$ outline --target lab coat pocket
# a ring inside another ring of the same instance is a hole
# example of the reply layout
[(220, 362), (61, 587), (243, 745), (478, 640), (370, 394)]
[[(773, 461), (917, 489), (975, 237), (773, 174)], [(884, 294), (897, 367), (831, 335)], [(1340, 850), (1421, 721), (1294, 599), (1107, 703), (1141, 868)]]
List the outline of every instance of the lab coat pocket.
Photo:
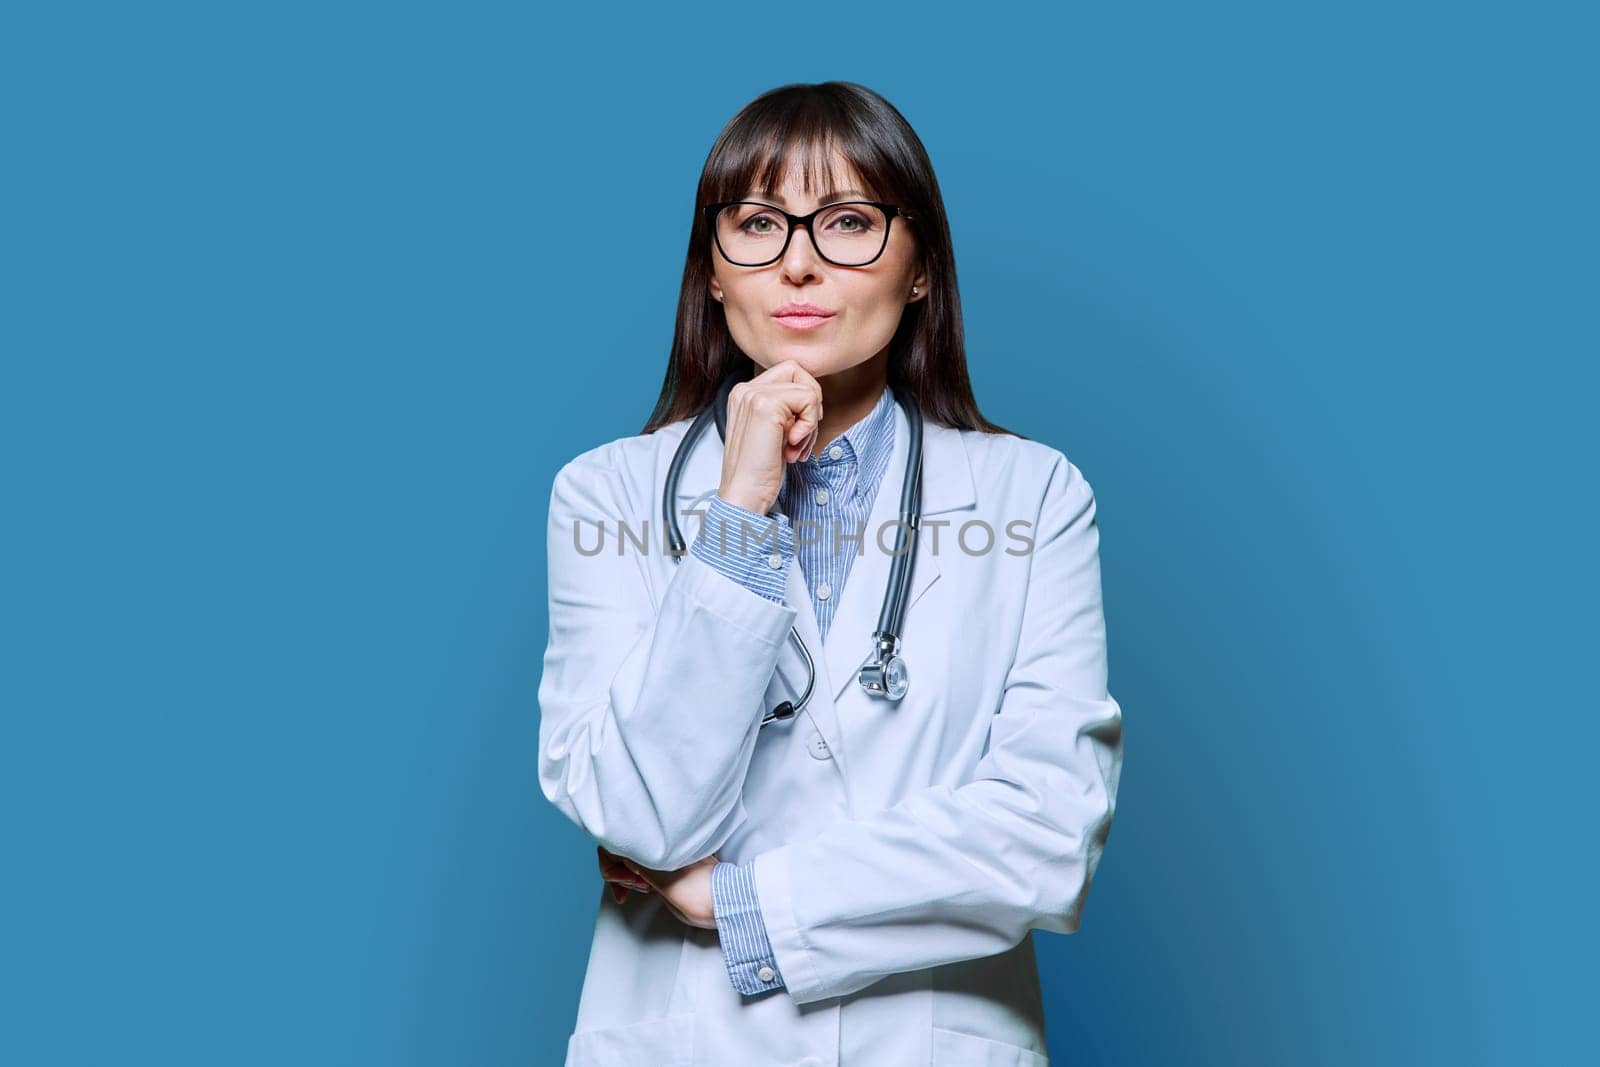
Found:
[(1048, 1067), (1049, 1061), (1046, 1055), (1018, 1046), (982, 1037), (934, 1027), (932, 1031), (931, 1067)]
[(638, 1067), (646, 1064), (667, 1067), (690, 1067), (694, 1062), (693, 1053), (694, 1013), (682, 1013), (655, 1018), (623, 1026), (575, 1032), (569, 1039), (566, 1067)]

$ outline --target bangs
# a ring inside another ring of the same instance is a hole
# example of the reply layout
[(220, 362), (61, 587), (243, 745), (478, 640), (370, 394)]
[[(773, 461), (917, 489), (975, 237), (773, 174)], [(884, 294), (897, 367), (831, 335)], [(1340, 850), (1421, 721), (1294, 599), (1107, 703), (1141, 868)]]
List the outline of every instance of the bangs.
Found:
[(741, 114), (725, 134), (716, 156), (708, 162), (703, 203), (737, 200), (754, 194), (771, 198), (797, 168), (805, 193), (815, 196), (855, 188), (867, 199), (885, 201), (901, 196), (909, 183), (897, 173), (890, 156), (842, 110), (830, 110), (827, 99), (795, 98), (789, 104)]

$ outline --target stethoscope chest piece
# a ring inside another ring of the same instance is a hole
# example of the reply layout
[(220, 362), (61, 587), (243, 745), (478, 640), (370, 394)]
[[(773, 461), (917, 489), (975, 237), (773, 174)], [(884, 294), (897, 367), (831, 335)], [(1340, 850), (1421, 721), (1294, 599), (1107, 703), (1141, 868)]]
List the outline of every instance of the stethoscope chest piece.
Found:
[(904, 659), (895, 652), (897, 642), (880, 640), (875, 659), (861, 667), (858, 673), (858, 682), (868, 693), (885, 697), (898, 703), (906, 694), (909, 683), (908, 670)]

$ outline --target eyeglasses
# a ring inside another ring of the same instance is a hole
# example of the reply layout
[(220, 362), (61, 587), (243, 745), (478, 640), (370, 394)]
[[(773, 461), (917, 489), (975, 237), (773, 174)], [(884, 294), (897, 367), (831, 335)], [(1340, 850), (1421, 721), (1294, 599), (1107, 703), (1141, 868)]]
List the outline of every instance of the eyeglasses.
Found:
[(775, 206), (757, 201), (730, 201), (708, 205), (703, 209), (708, 215), (717, 246), (727, 261), (738, 266), (764, 266), (781, 260), (795, 231), (803, 225), (811, 236), (813, 246), (824, 261), (841, 266), (864, 266), (876, 260), (885, 249), (892, 220), (897, 216), (911, 222), (914, 218), (891, 204), (863, 201), (827, 204), (804, 216), (793, 215)]

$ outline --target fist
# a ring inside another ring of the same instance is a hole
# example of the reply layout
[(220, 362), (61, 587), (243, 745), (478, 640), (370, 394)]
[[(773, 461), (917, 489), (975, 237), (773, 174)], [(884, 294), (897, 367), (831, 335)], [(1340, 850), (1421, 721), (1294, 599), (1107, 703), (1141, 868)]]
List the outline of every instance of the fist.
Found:
[(774, 365), (748, 381), (736, 384), (729, 392), (726, 439), (719, 495), (727, 502), (765, 515), (776, 501), (784, 481), (787, 464), (809, 458), (823, 418), (822, 390), (816, 379), (792, 359)]
[(711, 870), (720, 859), (715, 853), (676, 871), (662, 871), (641, 867), (626, 857), (619, 857), (600, 848), (602, 873), (613, 886), (613, 897), (623, 903), (629, 888), (643, 893), (656, 892), (672, 914), (687, 925), (714, 930), (716, 926), (711, 887)]

